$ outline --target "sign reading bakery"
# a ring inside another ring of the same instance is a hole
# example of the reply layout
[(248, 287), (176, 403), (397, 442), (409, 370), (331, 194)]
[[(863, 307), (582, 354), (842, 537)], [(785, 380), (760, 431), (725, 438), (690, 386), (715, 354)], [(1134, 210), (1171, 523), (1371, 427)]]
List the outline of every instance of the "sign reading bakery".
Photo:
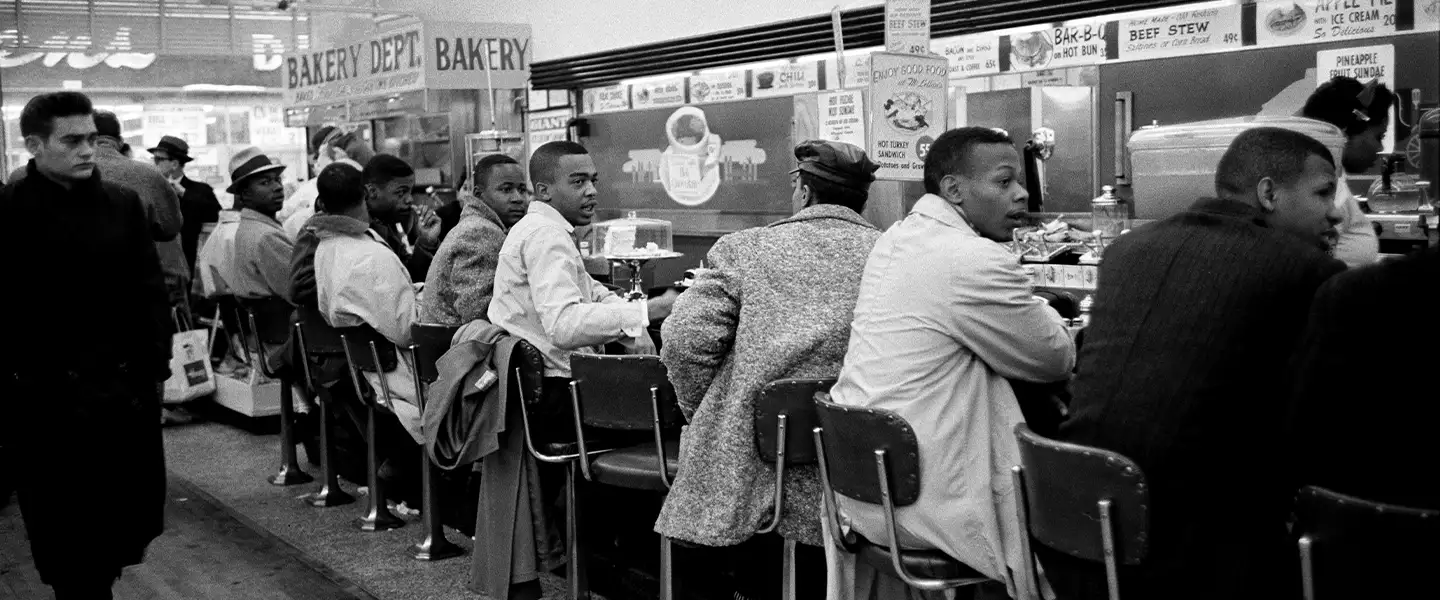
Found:
[(524, 88), (527, 84), (532, 51), (529, 26), (515, 24), (424, 22), (375, 34), (330, 48), (287, 55), (282, 73), (285, 100), (288, 105), (309, 105), (330, 103), (424, 89)]
[(1261, 2), (1256, 5), (1256, 34), (1258, 43), (1263, 46), (1285, 45), (1334, 41), (1393, 35), (1398, 31), (1397, 0), (1313, 0), (1306, 2)]

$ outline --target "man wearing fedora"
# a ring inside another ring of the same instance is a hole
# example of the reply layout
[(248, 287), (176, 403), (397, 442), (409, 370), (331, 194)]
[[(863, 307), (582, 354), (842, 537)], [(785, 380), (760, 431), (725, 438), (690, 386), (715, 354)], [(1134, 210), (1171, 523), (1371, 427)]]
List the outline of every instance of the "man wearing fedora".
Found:
[(274, 162), (253, 145), (235, 154), (229, 162), (232, 182), (226, 190), (235, 196), (235, 205), (241, 209), (241, 220), (235, 238), (234, 280), (231, 284), (232, 293), (239, 299), (256, 299), (270, 297), (289, 298), (290, 263), (294, 245), (275, 216), (284, 203), (284, 187), (280, 176), (286, 166)]
[(185, 165), (193, 160), (188, 153), (189, 147), (186, 141), (177, 137), (163, 136), (156, 146), (148, 149), (158, 170), (179, 197), (183, 223), (180, 234), (184, 255), (189, 266), (193, 269), (196, 263), (199, 236), (205, 225), (218, 222), (221, 207), (210, 185), (188, 178), (184, 172)]

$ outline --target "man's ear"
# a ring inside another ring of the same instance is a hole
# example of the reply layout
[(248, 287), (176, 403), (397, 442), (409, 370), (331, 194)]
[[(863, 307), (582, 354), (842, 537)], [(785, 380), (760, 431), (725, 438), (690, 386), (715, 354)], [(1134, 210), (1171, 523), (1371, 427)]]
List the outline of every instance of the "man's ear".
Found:
[(40, 151), (43, 147), (45, 142), (40, 136), (36, 135), (25, 136), (24, 141), (26, 150), (32, 155), (38, 155)]
[(1264, 177), (1256, 183), (1256, 191), (1259, 204), (1263, 212), (1274, 212), (1276, 205), (1276, 190), (1277, 186), (1273, 179), (1269, 177)]
[(947, 174), (942, 179), (940, 183), (940, 195), (948, 202), (952, 204), (959, 205), (963, 203), (963, 182), (961, 176), (953, 174)]
[(801, 200), (802, 206), (810, 206), (814, 201), (814, 194), (812, 189), (806, 184), (801, 184)]
[(534, 182), (532, 186), (533, 192), (533, 199), (544, 202), (548, 202), (550, 198), (549, 189), (549, 183)]

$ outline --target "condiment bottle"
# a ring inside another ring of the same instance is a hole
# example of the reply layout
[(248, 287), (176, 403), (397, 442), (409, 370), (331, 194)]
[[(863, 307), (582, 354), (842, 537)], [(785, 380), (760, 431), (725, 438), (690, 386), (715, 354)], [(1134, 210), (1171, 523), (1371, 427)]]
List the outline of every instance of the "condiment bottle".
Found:
[(1079, 303), (1079, 310), (1078, 327), (1088, 327), (1091, 318), (1090, 314), (1094, 304), (1093, 296), (1087, 294), (1085, 298)]
[(1113, 239), (1119, 236), (1121, 232), (1129, 229), (1128, 211), (1121, 205), (1113, 187), (1107, 185), (1102, 188), (1102, 194), (1092, 201), (1092, 232), (1101, 235), (1106, 239)]

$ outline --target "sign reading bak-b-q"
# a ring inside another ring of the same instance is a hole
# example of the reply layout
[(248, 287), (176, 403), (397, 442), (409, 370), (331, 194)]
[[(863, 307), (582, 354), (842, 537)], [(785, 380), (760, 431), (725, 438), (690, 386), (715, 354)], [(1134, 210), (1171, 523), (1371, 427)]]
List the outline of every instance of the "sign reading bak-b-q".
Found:
[(499, 89), (521, 89), (526, 87), (533, 50), (529, 25), (520, 24), (424, 22), (374, 34), (332, 47), (293, 54), (287, 57), (282, 74), (286, 103), (290, 105), (312, 105), (338, 102), (423, 89), (483, 89), (489, 86)]

